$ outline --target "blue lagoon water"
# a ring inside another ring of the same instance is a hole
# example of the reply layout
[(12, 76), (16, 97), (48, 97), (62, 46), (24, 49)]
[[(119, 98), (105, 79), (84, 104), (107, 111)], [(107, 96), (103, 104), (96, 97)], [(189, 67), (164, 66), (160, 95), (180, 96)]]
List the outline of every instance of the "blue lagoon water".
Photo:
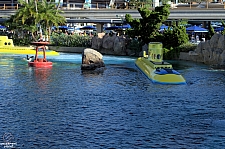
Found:
[(14, 148), (25, 149), (140, 149), (147, 148), (198, 149), (225, 148), (225, 70), (213, 70), (208, 66), (185, 61), (171, 61), (175, 69), (179, 71), (184, 76), (187, 81), (187, 85), (164, 85), (154, 84), (143, 75), (134, 65), (135, 58), (124, 57), (104, 56), (103, 59), (106, 65), (104, 69), (92, 71), (81, 71), (80, 67), (81, 63), (81, 54), (62, 54), (56, 57), (48, 57), (48, 60), (53, 62), (53, 69), (45, 69), (29, 68), (23, 56), (17, 55), (0, 55), (0, 148), (5, 148), (7, 143), (15, 143)]

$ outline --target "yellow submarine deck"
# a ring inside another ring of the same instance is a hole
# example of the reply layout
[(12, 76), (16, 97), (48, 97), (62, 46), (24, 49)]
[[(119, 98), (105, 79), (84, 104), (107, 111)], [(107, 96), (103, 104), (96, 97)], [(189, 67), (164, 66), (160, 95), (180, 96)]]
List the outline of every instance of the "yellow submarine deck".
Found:
[[(15, 54), (30, 55), (35, 55), (36, 52), (34, 47), (15, 47), (17, 46), (13, 47), (1, 47), (0, 45), (0, 53), (3, 54)], [(59, 54), (58, 52), (51, 50), (46, 50), (46, 55), (49, 56), (58, 56)], [(43, 53), (44, 52), (40, 51), (39, 50), (38, 55), (43, 55)]]
[(143, 57), (139, 57), (135, 62), (135, 64), (139, 69), (140, 71), (144, 73), (144, 75), (148, 77), (153, 83), (164, 84), (186, 84), (186, 82), (184, 78), (183, 78), (181, 74), (173, 69), (171, 64), (167, 62), (153, 62), (149, 60), (148, 59)]
[[(14, 46), (13, 40), (8, 38), (8, 36), (0, 36), (0, 54), (16, 54), (31, 55), (35, 55), (36, 53), (36, 47), (30, 47)], [(46, 55), (49, 56), (55, 56), (59, 55), (59, 53), (55, 51), (51, 50), (46, 50)], [(39, 54), (37, 55), (43, 55), (43, 51), (41, 51), (37, 53)]]

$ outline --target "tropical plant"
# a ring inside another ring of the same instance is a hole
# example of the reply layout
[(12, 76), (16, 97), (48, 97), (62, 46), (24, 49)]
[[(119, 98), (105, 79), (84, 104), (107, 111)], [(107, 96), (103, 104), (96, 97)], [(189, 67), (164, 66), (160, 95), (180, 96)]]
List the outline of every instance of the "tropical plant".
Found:
[[(125, 15), (126, 22), (130, 24), (132, 28), (127, 31), (127, 33), (131, 38), (135, 39), (135, 38), (139, 40), (139, 44), (136, 44), (137, 50), (141, 49), (142, 45), (147, 44), (150, 42), (161, 42), (163, 43), (165, 55), (167, 55), (166, 58), (170, 58), (176, 56), (177, 54), (176, 47), (183, 44), (188, 42), (188, 34), (186, 33), (186, 29), (184, 25), (182, 25), (176, 26), (175, 24), (162, 32), (159, 32), (161, 25), (168, 19), (170, 12), (169, 10), (170, 6), (168, 5), (162, 5), (164, 6), (156, 7), (154, 11), (146, 8), (138, 8), (138, 10), (142, 18), (138, 19), (134, 19), (128, 14)], [(179, 24), (187, 24), (187, 21), (183, 20), (179, 22), (181, 23)]]
[(186, 32), (186, 27), (182, 26), (174, 26), (164, 31), (162, 40), (161, 40), (165, 48), (176, 47), (177, 47), (183, 44), (188, 42), (189, 40), (188, 36)]
[[(188, 24), (188, 20), (186, 19), (181, 19), (180, 21), (179, 19), (178, 25), (182, 26), (186, 26)], [(175, 23), (174, 25), (176, 25)], [(176, 22), (176, 21), (175, 20), (175, 22)]]
[(135, 55), (139, 55), (138, 54), (142, 49), (142, 47), (143, 43), (137, 39), (136, 38), (134, 39), (129, 40), (129, 42), (127, 44), (127, 48), (131, 50), (131, 51), (135, 53)]
[(64, 19), (66, 18), (59, 14), (63, 12), (58, 9), (57, 7), (57, 10), (54, 3), (47, 2), (46, 0), (41, 0), (43, 1), (39, 3), (38, 8), (38, 20), (40, 24), (44, 30), (45, 34), (49, 36), (51, 35), (51, 30), (52, 26), (54, 26), (58, 27), (60, 25), (65, 24), (66, 20)]
[(209, 28), (208, 35), (210, 39), (215, 33), (214, 29), (211, 24), (210, 23)]
[(197, 48), (197, 44), (193, 44), (190, 42), (186, 42), (188, 43), (181, 44), (180, 46), (176, 47), (177, 51), (180, 52), (186, 52), (193, 51)]
[(184, 43), (180, 45), (177, 47), (173, 48), (171, 47), (170, 49), (164, 48), (164, 56), (163, 54), (164, 59), (171, 59), (178, 58), (181, 51), (182, 52), (186, 52), (193, 51), (197, 48), (197, 44), (193, 44), (189, 42), (185, 43)]
[(132, 29), (128, 30), (127, 33), (131, 38), (138, 38), (139, 42), (140, 43), (147, 44), (150, 42), (162, 42), (165, 49), (164, 51), (170, 53), (177, 52), (173, 50), (180, 45), (188, 42), (188, 35), (186, 34), (186, 30), (185, 26), (175, 26), (177, 25), (170, 26), (166, 31), (165, 29), (163, 33), (159, 32), (161, 25), (167, 20), (170, 13), (169, 8), (171, 7), (168, 5), (162, 5), (164, 6), (156, 7), (154, 11), (144, 8), (139, 8), (138, 10), (142, 18), (140, 19), (133, 19), (130, 14), (126, 14), (125, 18), (127, 23), (131, 24)]
[[(223, 27), (225, 28), (225, 24), (223, 20), (221, 22)], [(223, 35), (225, 35), (225, 29), (222, 29), (224, 30), (220, 33)]]
[(154, 11), (146, 8), (138, 8), (138, 10), (142, 18), (138, 19), (133, 19), (130, 14), (126, 14), (125, 18), (127, 23), (129, 23), (131, 26), (133, 28), (127, 31), (128, 35), (132, 38), (138, 37), (140, 39), (145, 43), (148, 43), (152, 41), (155, 41), (156, 39), (155, 37), (159, 35), (159, 29), (162, 24), (162, 23), (166, 21), (170, 13), (169, 8), (171, 7), (168, 5), (162, 5), (164, 6), (156, 7)]
[(63, 33), (57, 33), (53, 32), (51, 38), (51, 44), (55, 46), (59, 46), (72, 47), (91, 47), (91, 37), (89, 36), (81, 36), (77, 34), (71, 35), (67, 35)]
[(23, 0), (19, 0), (19, 2), (21, 6), (18, 10), (14, 16), (13, 14), (7, 22), (6, 21), (7, 27), (8, 25), (11, 30), (14, 30), (23, 34), (23, 32), (30, 32), (34, 40), (37, 41), (38, 36), (39, 37), (37, 33), (40, 29), (41, 26), (45, 33), (48, 37), (51, 33), (51, 27), (54, 26), (58, 26), (65, 23), (66, 21), (64, 17), (59, 14), (63, 12), (58, 9), (57, 9), (54, 3), (48, 2), (45, 0), (40, 1), (36, 0), (29, 0), (28, 4), (27, 2)]

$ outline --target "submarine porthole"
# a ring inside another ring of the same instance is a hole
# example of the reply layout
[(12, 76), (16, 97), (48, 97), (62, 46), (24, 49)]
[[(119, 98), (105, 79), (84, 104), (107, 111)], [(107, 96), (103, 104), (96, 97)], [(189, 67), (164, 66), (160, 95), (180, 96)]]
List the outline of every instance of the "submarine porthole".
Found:
[(7, 45), (7, 42), (3, 43), (6, 45)]
[(159, 54), (157, 54), (157, 59), (160, 59), (161, 57), (161, 55)]

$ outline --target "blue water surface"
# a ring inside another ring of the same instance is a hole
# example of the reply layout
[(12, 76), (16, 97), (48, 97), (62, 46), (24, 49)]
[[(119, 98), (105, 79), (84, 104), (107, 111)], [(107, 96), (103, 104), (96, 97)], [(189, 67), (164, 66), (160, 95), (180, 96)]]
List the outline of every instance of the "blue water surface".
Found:
[(81, 63), (81, 55), (60, 53), (60, 56), (52, 57), (48, 56), (48, 60), (53, 62), (53, 67), (50, 69), (34, 68), (29, 67), (23, 56), (17, 55), (0, 55), (0, 148), (5, 148), (7, 143), (14, 143), (14, 147), (20, 149), (132, 149), (167, 148), (178, 149), (182, 148), (189, 149), (220, 149), (225, 147), (225, 71), (212, 69), (208, 66), (202, 64), (185, 61), (171, 61), (175, 69), (182, 74), (187, 81), (187, 85), (164, 85), (154, 84), (137, 69), (134, 64), (135, 58), (127, 57), (106, 56), (102, 57), (107, 67), (93, 71), (81, 71), (80, 67)]

